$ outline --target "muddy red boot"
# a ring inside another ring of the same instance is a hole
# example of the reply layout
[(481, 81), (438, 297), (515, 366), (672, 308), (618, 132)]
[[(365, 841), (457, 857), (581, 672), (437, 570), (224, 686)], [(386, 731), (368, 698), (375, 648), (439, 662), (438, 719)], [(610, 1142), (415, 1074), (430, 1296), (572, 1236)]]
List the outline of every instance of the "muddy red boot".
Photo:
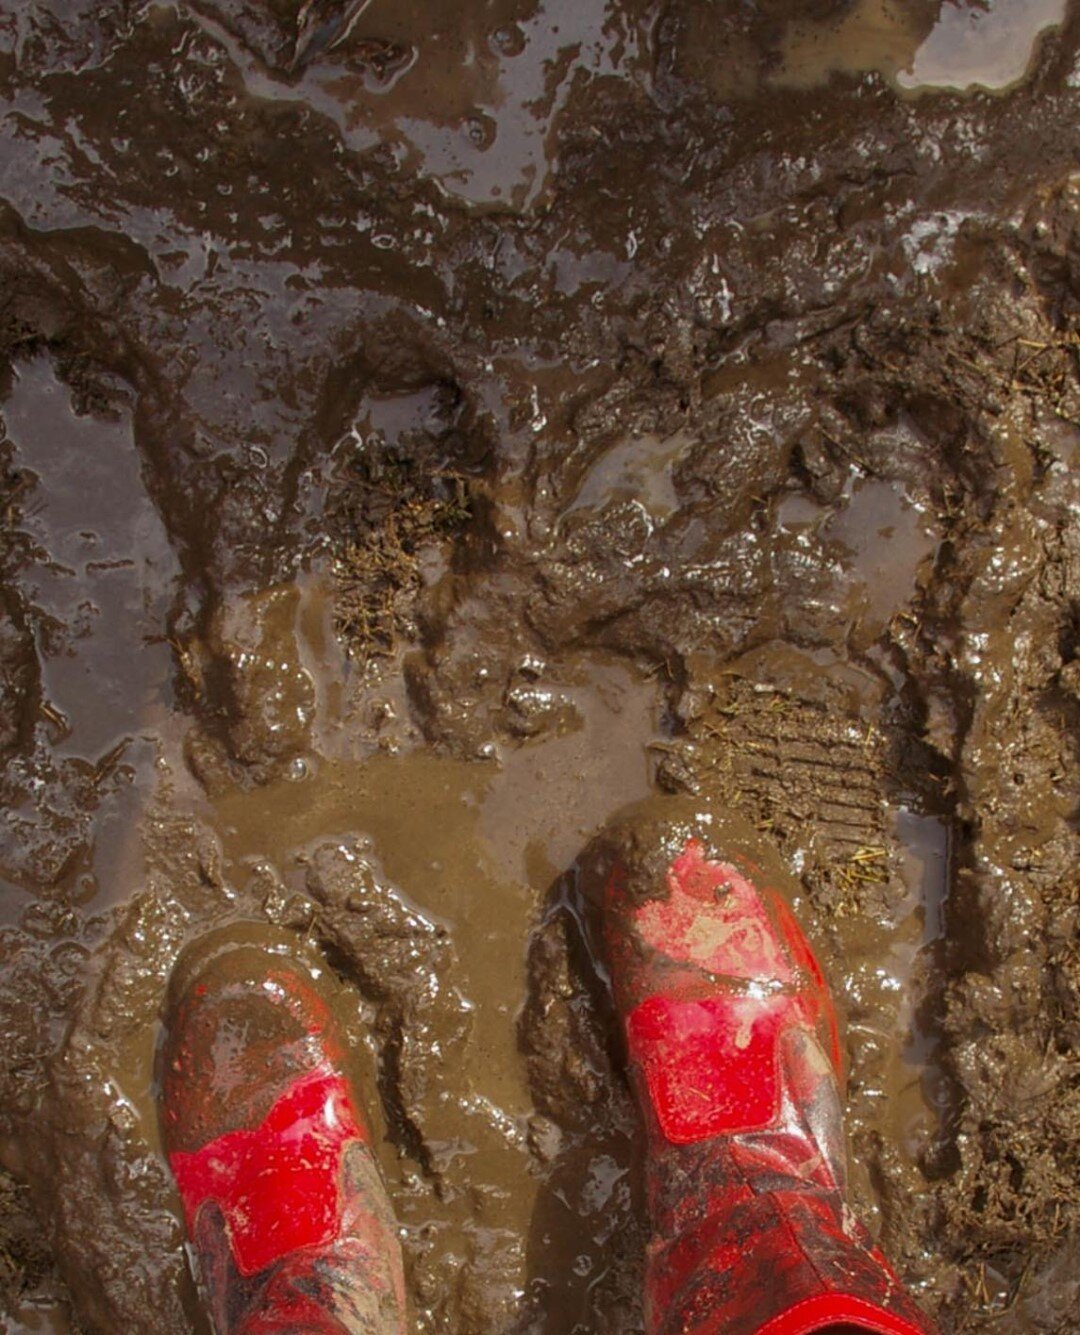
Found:
[(166, 1153), (179, 1190), (207, 1304), (218, 1335), (261, 1335), (265, 1332), (352, 1335), (404, 1331), (405, 1302), (400, 1251), (391, 1210), (369, 1143), (369, 1133), (345, 1072), (343, 1045), (330, 1010), (311, 971), (278, 948), (227, 942), (201, 946), (183, 959), (174, 974), (161, 1055), (161, 1113)]
[(648, 1132), (647, 1176), (652, 1236), (647, 1258), (646, 1327), (650, 1335), (805, 1335), (838, 1327), (893, 1335), (929, 1335), (935, 1328), (913, 1303), (845, 1202), (845, 1156), (841, 1101), (841, 1048), (837, 1020), (821, 969), (778, 886), (779, 867), (765, 873), (736, 850), (753, 845), (749, 832), (672, 801), (667, 814), (638, 813), (615, 831), (606, 848), (602, 877), (604, 946), (617, 1008), (622, 1019), (631, 1073)]

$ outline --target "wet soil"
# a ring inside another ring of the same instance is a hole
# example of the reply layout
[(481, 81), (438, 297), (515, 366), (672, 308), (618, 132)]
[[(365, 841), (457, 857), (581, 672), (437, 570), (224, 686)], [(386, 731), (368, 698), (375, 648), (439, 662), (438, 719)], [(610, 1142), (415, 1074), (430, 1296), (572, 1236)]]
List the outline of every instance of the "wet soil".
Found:
[(153, 1075), (162, 1001), (177, 953), (209, 930), (283, 932), (334, 970), (405, 1246), (413, 1324), (418, 1331), (629, 1332), (640, 1329), (641, 1143), (584, 911), (590, 840), (627, 803), (684, 793), (747, 820), (793, 873), (845, 1017), (854, 1202), (945, 1332), (1074, 1332), (1080, 1307), (1080, 993), (1077, 752), (1080, 717), (1080, 14), (1063, 0), (893, 3), (889, 0), (478, 0), (474, 5), (33, 0), (0, 6), (0, 499), (0, 875), (0, 1277), (4, 1330), (186, 1332), (202, 1326), (158, 1132)]

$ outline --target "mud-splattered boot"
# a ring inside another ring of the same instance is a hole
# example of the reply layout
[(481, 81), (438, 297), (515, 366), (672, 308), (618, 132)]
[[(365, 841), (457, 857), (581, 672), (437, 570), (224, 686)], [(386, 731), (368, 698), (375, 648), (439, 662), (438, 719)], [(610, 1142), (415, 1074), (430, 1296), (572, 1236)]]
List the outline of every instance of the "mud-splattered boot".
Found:
[(648, 1130), (648, 1187), (652, 1234), (647, 1260), (646, 1327), (650, 1335), (804, 1335), (839, 1327), (894, 1335), (929, 1335), (934, 1326), (914, 1306), (884, 1258), (845, 1204), (845, 1157), (840, 1090), (841, 1050), (836, 1017), (821, 969), (787, 903), (777, 890), (779, 868), (767, 875), (735, 850), (739, 836), (703, 815), (631, 821), (611, 836), (603, 874), (603, 937), (616, 1005), (622, 1019), (632, 1077)]
[(390, 1205), (370, 1148), (368, 1131), (345, 1074), (344, 1051), (330, 1010), (310, 972), (283, 953), (258, 945), (230, 944), (183, 958), (173, 979), (161, 1060), (161, 1112), (167, 1156), (181, 1197), (206, 1302), (218, 1335), (262, 1335), (266, 1332), (386, 1334), (405, 1330), (401, 1256)]

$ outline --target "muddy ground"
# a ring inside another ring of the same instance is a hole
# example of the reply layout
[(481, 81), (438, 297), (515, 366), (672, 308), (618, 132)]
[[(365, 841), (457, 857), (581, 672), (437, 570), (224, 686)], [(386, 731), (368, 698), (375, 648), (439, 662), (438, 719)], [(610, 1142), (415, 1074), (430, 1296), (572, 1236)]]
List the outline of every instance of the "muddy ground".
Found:
[(950, 0), (476, 0), (468, 5), (10, 0), (0, 6), (0, 346), (2, 350), (0, 1118), (0, 1286), (6, 1331), (182, 1332), (202, 1329), (158, 1137), (152, 1078), (161, 995), (178, 950), (206, 930), (269, 923), (333, 965), (402, 1231), (417, 1331), (626, 1332), (640, 1330), (641, 1149), (598, 967), (585, 946), (580, 860), (592, 834), (625, 803), (673, 791), (738, 808), (795, 872), (846, 1018), (856, 1204), (945, 1332), (1075, 1332), (1080, 1326), (1080, 995), (1077, 732), (1080, 715), (1080, 11), (1060, 0), (965, 6)]

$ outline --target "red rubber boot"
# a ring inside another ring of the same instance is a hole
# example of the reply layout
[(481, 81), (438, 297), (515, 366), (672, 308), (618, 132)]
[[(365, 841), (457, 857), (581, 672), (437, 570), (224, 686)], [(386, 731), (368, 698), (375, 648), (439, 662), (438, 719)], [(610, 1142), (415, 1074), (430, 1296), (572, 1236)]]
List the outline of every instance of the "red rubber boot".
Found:
[(404, 1332), (405, 1301), (401, 1259), (391, 1208), (369, 1145), (369, 1134), (345, 1073), (344, 1050), (330, 1011), (310, 972), (280, 951), (251, 945), (228, 944), (183, 958), (174, 976), (161, 1065), (161, 1110), (166, 1152), (179, 1190), (208, 1308), (218, 1335), (300, 1334), (366, 1335)]
[(631, 1073), (648, 1131), (648, 1191), (653, 1236), (647, 1257), (646, 1328), (650, 1335), (801, 1335), (841, 1327), (891, 1335), (931, 1335), (935, 1328), (911, 1302), (885, 1259), (845, 1204), (845, 1156), (840, 1089), (841, 1051), (837, 1020), (822, 972), (777, 883), (733, 850), (731, 832), (673, 802), (678, 819), (633, 819), (613, 839), (604, 880), (603, 934), (615, 1001), (623, 1022)]

